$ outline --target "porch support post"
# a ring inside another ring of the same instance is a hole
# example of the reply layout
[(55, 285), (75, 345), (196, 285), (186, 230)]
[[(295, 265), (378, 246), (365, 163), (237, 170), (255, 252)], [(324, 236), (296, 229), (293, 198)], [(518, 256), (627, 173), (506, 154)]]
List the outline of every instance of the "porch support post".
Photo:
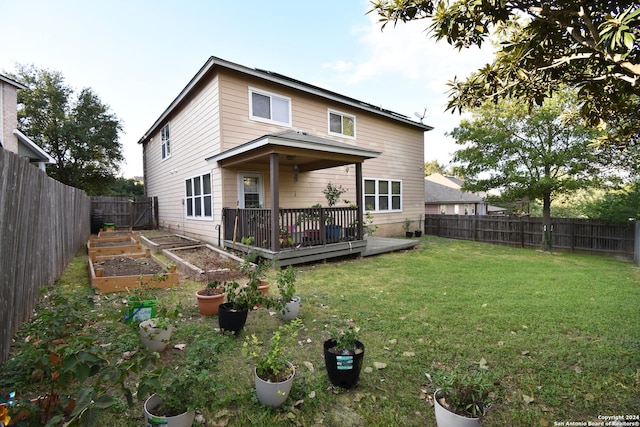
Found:
[(362, 166), (362, 162), (355, 163), (356, 171), (356, 194), (357, 216), (358, 223), (357, 224), (357, 233), (358, 239), (362, 240), (365, 238), (363, 233), (364, 229), (363, 225), (364, 211), (363, 183)]
[(272, 153), (270, 156), (270, 184), (271, 216), (271, 250), (275, 252), (280, 252), (279, 231), (279, 157), (279, 153)]

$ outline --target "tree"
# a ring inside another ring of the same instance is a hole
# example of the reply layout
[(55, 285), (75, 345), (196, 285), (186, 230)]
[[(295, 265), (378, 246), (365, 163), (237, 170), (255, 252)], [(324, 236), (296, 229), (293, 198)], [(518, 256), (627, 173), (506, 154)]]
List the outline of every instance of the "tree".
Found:
[(445, 175), (446, 173), (446, 166), (438, 163), (437, 160), (432, 160), (424, 163), (424, 176), (428, 176), (434, 173), (439, 173)]
[(55, 159), (56, 163), (48, 168), (48, 175), (61, 182), (84, 190), (93, 195), (101, 194), (116, 175), (119, 169), (119, 164), (124, 160), (118, 134), (123, 130), (120, 121), (89, 87), (82, 89), (77, 97), (73, 99), (74, 91), (64, 83), (64, 79), (60, 73), (28, 66), (18, 66), (18, 74), (10, 76), (28, 88), (18, 92), (18, 117), (20, 129)]
[(553, 198), (559, 194), (595, 185), (606, 176), (604, 166), (598, 159), (599, 152), (590, 146), (590, 141), (596, 136), (593, 129), (582, 126), (575, 121), (577, 106), (574, 91), (564, 91), (545, 101), (542, 106), (533, 108), (530, 112), (520, 101), (502, 100), (496, 103), (486, 102), (472, 112), (472, 120), (464, 120), (451, 133), (457, 144), (466, 146), (454, 153), (454, 161), (461, 162), (466, 178), (463, 189), (474, 192), (499, 189), (507, 199), (541, 199), (543, 204), (543, 234), (542, 245), (544, 249), (550, 249), (550, 209)]
[(631, 219), (640, 220), (640, 180), (623, 186), (618, 189), (609, 191), (601, 198), (584, 203), (583, 209), (588, 217), (598, 219), (619, 222), (627, 221)]
[(460, 111), (479, 106), (487, 100), (514, 98), (525, 100), (530, 106), (540, 104), (564, 86), (578, 87), (581, 104), (581, 117), (591, 126), (607, 127), (607, 132), (601, 135), (601, 141), (624, 148), (640, 145), (640, 6), (637, 1), (621, 0), (595, 0), (591, 1), (557, 0), (538, 2), (527, 0), (460, 0), (453, 2), (441, 0), (371, 0), (371, 11), (379, 14), (383, 29), (388, 22), (395, 23), (427, 18), (433, 19), (428, 29), (437, 40), (444, 39), (458, 49), (475, 45), (480, 47), (491, 34), (498, 35), (501, 45), (492, 62), (462, 81), (453, 80), (447, 109)]

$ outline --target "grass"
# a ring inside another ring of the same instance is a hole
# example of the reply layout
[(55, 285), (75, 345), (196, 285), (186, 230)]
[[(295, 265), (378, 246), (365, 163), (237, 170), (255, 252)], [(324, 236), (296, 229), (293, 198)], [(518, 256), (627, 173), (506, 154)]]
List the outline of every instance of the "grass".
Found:
[[(297, 293), (303, 298), (302, 317), (304, 325), (291, 359), (298, 369), (290, 397), (281, 409), (262, 408), (254, 394), (251, 364), (240, 354), (244, 335), (255, 334), (266, 340), (281, 321), (263, 308), (251, 312), (242, 337), (229, 339), (221, 348), (214, 378), (218, 392), (210, 396), (210, 405), (201, 411), (208, 425), (289, 425), (412, 426), (436, 425), (428, 399), (438, 386), (437, 380), (455, 371), (484, 371), (494, 384), (491, 407), (484, 426), (545, 426), (568, 421), (597, 421), (599, 415), (639, 414), (640, 395), (640, 269), (633, 264), (611, 258), (588, 255), (540, 253), (536, 251), (423, 236), (419, 249), (369, 258), (298, 267)], [(361, 340), (366, 346), (365, 367), (358, 386), (348, 391), (330, 388), (323, 362), (322, 343), (328, 336), (328, 325), (337, 319), (353, 319), (361, 329)], [(161, 305), (182, 307), (181, 326), (173, 341), (193, 345), (197, 336), (216, 334), (217, 318), (201, 319), (193, 294), (202, 284), (186, 281), (180, 288), (158, 292)], [(135, 332), (119, 321), (123, 295), (96, 296), (96, 307), (88, 316), (93, 329), (118, 353), (133, 349), (139, 344)], [(66, 292), (87, 293), (86, 256), (79, 254), (58, 284)], [(132, 408), (113, 411), (105, 418), (104, 425), (137, 426), (142, 423), (141, 402)], [(177, 349), (163, 353), (161, 363), (174, 364), (183, 356)], [(3, 390), (9, 373), (0, 374), (0, 386)], [(387, 366), (376, 370), (374, 361)]]

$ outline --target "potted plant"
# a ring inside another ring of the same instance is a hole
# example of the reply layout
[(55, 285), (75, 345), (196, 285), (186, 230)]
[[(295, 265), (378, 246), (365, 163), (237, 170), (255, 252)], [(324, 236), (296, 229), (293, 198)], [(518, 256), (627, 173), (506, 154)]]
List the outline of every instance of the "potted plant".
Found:
[(276, 306), (281, 317), (285, 320), (292, 320), (298, 317), (301, 298), (295, 294), (296, 290), (295, 286), (296, 278), (295, 272), (292, 266), (288, 266), (286, 269), (278, 271), (276, 279), (279, 295)]
[(174, 328), (173, 324), (169, 318), (165, 317), (156, 317), (142, 321), (139, 325), (139, 331), (142, 344), (151, 351), (160, 352), (164, 351), (168, 345)]
[(413, 237), (413, 232), (409, 230), (413, 222), (408, 218), (406, 218), (403, 223), (403, 229), (404, 227), (406, 237)]
[(414, 231), (415, 237), (421, 237), (422, 233), (422, 215), (420, 215), (418, 223), (418, 228)]
[(352, 388), (358, 381), (361, 369), (363, 364), (365, 348), (363, 343), (358, 339), (359, 329), (352, 321), (347, 321), (340, 325), (332, 327), (330, 338), (324, 342), (324, 354), (325, 364), (330, 382), (335, 386), (346, 388)]
[[(145, 421), (145, 426), (191, 427), (195, 417), (195, 408), (204, 407), (205, 402), (198, 402), (199, 397), (205, 392), (201, 389), (207, 386), (211, 381), (209, 370), (193, 365), (181, 366), (179, 370), (169, 369), (162, 369), (145, 373), (138, 388), (138, 396), (147, 396), (146, 390), (156, 390), (156, 392), (145, 399), (143, 408)], [(169, 376), (169, 380), (163, 380)]]
[(489, 392), (492, 384), (488, 379), (486, 373), (475, 371), (462, 373), (451, 373), (443, 378), (442, 387), (434, 392), (434, 405), (436, 420), (438, 427), (480, 427), (488, 405)]
[(227, 281), (223, 286), (226, 297), (226, 302), (221, 304), (220, 303), (218, 317), (220, 330), (232, 332), (236, 334), (242, 330), (246, 322), (249, 310), (253, 309), (257, 305), (265, 302), (266, 298), (258, 288), (258, 281), (250, 281), (246, 286), (241, 286), (237, 281)]
[(195, 410), (204, 408), (210, 405), (211, 399), (217, 392), (218, 383), (212, 379), (212, 373), (217, 363), (216, 355), (225, 338), (219, 335), (204, 336), (188, 348), (182, 361), (177, 367), (169, 366), (151, 371), (147, 370), (143, 373), (138, 386), (137, 395), (140, 400), (145, 399), (143, 408), (146, 426), (191, 427), (195, 416)]
[(215, 279), (214, 281), (208, 282), (205, 288), (196, 291), (195, 295), (197, 299), (200, 314), (204, 316), (213, 316), (218, 314), (219, 305), (224, 302), (224, 288), (221, 282)]
[[(329, 208), (333, 208), (340, 199), (341, 195), (349, 190), (344, 188), (341, 184), (335, 185), (330, 182), (328, 182), (326, 186), (322, 191), (327, 201)], [(340, 235), (341, 226), (333, 224), (332, 225), (333, 219), (329, 214), (325, 217), (326, 229), (326, 237), (329, 239), (338, 239)]]
[(261, 262), (257, 260), (255, 255), (248, 255), (245, 259), (241, 269), (242, 272), (248, 276), (248, 285), (255, 285), (260, 292), (264, 295), (268, 295), (270, 286), (269, 282), (265, 280), (267, 271), (270, 265), (263, 261)]
[(261, 342), (254, 334), (245, 338), (242, 349), (243, 354), (255, 364), (254, 372), (256, 389), (258, 399), (264, 406), (279, 407), (287, 398), (291, 389), (295, 372), (295, 367), (288, 359), (289, 355), (287, 347), (294, 343), (302, 323), (298, 318), (288, 324), (280, 326), (273, 334), (268, 344)]

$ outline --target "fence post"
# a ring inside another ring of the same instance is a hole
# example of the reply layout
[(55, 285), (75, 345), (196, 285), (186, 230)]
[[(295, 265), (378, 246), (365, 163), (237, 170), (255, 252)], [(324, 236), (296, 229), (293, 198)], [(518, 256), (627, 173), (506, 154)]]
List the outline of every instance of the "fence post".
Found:
[(636, 263), (640, 266), (640, 221), (636, 220), (635, 223), (635, 229), (634, 250), (634, 259)]

